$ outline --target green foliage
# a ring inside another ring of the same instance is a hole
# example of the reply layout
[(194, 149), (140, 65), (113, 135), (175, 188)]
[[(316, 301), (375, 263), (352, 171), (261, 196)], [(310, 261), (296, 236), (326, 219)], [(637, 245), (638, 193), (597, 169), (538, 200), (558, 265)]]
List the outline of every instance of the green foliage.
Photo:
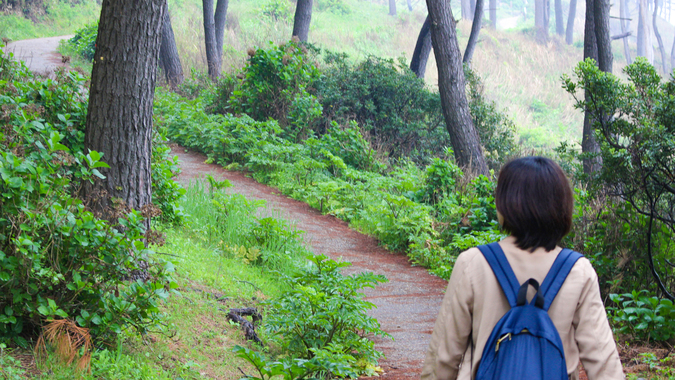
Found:
[(340, 269), (351, 264), (335, 262), (322, 255), (317, 256), (311, 255), (306, 257), (316, 266), (286, 278), (289, 284), (289, 290), (276, 299), (268, 302), (269, 312), (264, 327), (283, 350), (285, 357), (280, 361), (272, 361), (257, 353), (241, 347), (236, 347), (234, 351), (241, 357), (247, 360), (258, 369), (260, 376), (248, 378), (264, 379), (283, 374), (285, 379), (294, 379), (314, 376), (320, 372), (340, 377), (356, 377), (360, 374), (372, 374), (378, 358), (383, 355), (374, 349), (374, 343), (365, 336), (370, 335), (389, 336), (380, 329), (378, 321), (366, 314), (375, 305), (363, 300), (360, 290), (387, 281), (383, 276), (367, 273), (345, 276), (340, 273)]
[(320, 0), (316, 2), (317, 6), (317, 10), (323, 12), (325, 11), (333, 13), (337, 15), (349, 15), (352, 11), (351, 7), (343, 0)]
[(75, 32), (75, 36), (68, 40), (68, 44), (82, 57), (91, 62), (94, 58), (98, 28), (98, 22), (83, 27)]
[(24, 379), (24, 375), (25, 371), (21, 369), (21, 365), (20, 361), (7, 354), (4, 350), (8, 347), (4, 343), (0, 343), (0, 380), (19, 380)]
[(646, 341), (663, 341), (672, 343), (675, 338), (675, 309), (671, 300), (650, 296), (646, 290), (623, 294), (610, 294), (610, 299), (618, 306), (607, 308), (612, 324), (617, 332), (630, 335), (635, 339)]
[[(637, 280), (641, 283), (647, 283), (647, 277), (651, 274), (659, 293), (672, 300), (674, 296), (675, 282), (671, 263), (675, 253), (673, 238), (675, 231), (675, 178), (673, 174), (673, 158), (675, 154), (675, 78), (664, 83), (653, 67), (642, 57), (624, 69), (629, 81), (625, 84), (612, 74), (601, 72), (593, 60), (582, 61), (575, 71), (577, 82), (568, 77), (563, 77), (565, 89), (576, 98), (578, 107), (591, 113), (602, 160), (602, 169), (587, 179), (592, 196), (602, 198), (606, 193), (627, 203), (635, 217), (624, 219), (630, 223), (629, 229), (638, 231), (643, 235), (642, 246), (637, 251), (640, 266), (653, 268), (652, 272)], [(583, 100), (576, 97), (577, 91), (584, 90), (587, 95)], [(591, 158), (598, 154), (586, 154), (581, 158)]]
[(235, 87), (228, 102), (229, 111), (236, 113), (245, 113), (256, 120), (266, 120), (270, 118), (277, 120), (284, 130), (284, 136), (295, 141), (306, 138), (312, 130), (313, 123), (321, 113), (321, 106), (316, 97), (308, 92), (308, 88), (313, 85), (321, 74), (312, 59), (315, 49), (308, 45), (292, 41), (285, 44), (264, 49), (250, 50), (248, 62), (243, 70), (243, 78), (240, 84)]
[[(0, 219), (0, 290), (0, 340), (26, 347), (28, 338), (36, 335), (45, 320), (56, 318), (72, 318), (96, 337), (105, 341), (126, 328), (132, 327), (143, 333), (160, 321), (159, 303), (176, 284), (171, 280), (172, 264), (156, 260), (145, 246), (146, 233), (142, 216), (137, 210), (121, 215), (116, 226), (95, 217), (76, 196), (83, 181), (94, 181), (103, 176), (96, 168), (107, 167), (98, 151), (83, 152), (83, 133), (86, 104), (82, 90), (84, 79), (77, 73), (58, 72), (56, 80), (36, 80), (27, 71), (4, 57), (0, 59), (0, 108), (4, 126), (0, 135), (0, 189), (2, 208)], [(129, 281), (130, 277), (142, 272), (147, 281)]]
[(428, 90), (423, 80), (416, 77), (407, 67), (407, 63), (402, 60), (397, 61), (370, 56), (358, 64), (350, 64), (346, 55), (326, 52), (325, 59), (328, 67), (324, 70), (324, 74), (316, 84), (316, 93), (323, 107), (323, 116), (321, 120), (322, 132), (334, 122), (343, 125), (353, 120), (361, 127), (371, 144), (383, 153), (392, 158), (410, 157), (414, 160), (423, 162), (426, 157), (440, 154), (450, 143), (441, 111), (439, 95)]
[(274, 20), (278, 20), (282, 21), (289, 20), (293, 14), (293, 10), (292, 3), (287, 0), (271, 0), (266, 3), (260, 8), (260, 14), (265, 17), (268, 17)]

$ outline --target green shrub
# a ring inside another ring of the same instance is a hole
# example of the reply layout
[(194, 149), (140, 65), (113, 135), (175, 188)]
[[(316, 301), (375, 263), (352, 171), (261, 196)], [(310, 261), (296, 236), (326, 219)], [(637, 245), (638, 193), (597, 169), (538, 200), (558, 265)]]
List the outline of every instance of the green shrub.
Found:
[(98, 23), (94, 23), (77, 30), (74, 37), (67, 41), (73, 49), (81, 56), (89, 61), (93, 61), (95, 53), (96, 41), (98, 29)]
[(261, 16), (268, 17), (274, 20), (283, 21), (290, 19), (293, 14), (293, 10), (292, 3), (287, 0), (270, 0), (261, 7), (260, 10)]
[(610, 300), (618, 306), (607, 308), (609, 316), (615, 330), (619, 333), (632, 336), (635, 339), (648, 342), (651, 340), (656, 341), (673, 342), (675, 339), (675, 309), (671, 300), (650, 296), (646, 290), (641, 290), (619, 295), (620, 294), (610, 294)]
[[(345, 276), (340, 273), (340, 268), (351, 265), (347, 263), (338, 263), (322, 255), (312, 255), (307, 258), (314, 264), (315, 268), (304, 270), (298, 274), (285, 278), (289, 283), (290, 290), (268, 303), (269, 311), (264, 323), (264, 328), (290, 359), (284, 362), (288, 366), (286, 370), (295, 373), (293, 379), (323, 371), (342, 377), (355, 377), (363, 373), (371, 373), (382, 353), (374, 349), (374, 342), (365, 336), (371, 335), (388, 336), (380, 327), (376, 319), (368, 316), (366, 312), (375, 306), (371, 303), (363, 300), (360, 290), (367, 287), (373, 287), (386, 280), (383, 276), (367, 273)], [(272, 362), (261, 356), (239, 347), (234, 350), (251, 362), (260, 371), (262, 379), (266, 370), (270, 376), (283, 367), (279, 362)]]
[[(77, 73), (58, 72), (56, 80), (36, 80), (24, 69), (3, 56), (0, 60), (0, 105), (3, 128), (0, 134), (0, 192), (2, 196), (2, 214), (0, 218), (0, 290), (0, 332), (0, 340), (26, 347), (28, 338), (36, 336), (45, 320), (56, 318), (69, 318), (88, 328), (95, 337), (106, 341), (125, 328), (133, 327), (143, 332), (160, 322), (158, 302), (167, 297), (169, 288), (176, 286), (169, 275), (174, 270), (170, 264), (154, 259), (143, 243), (149, 235), (142, 224), (146, 216), (136, 211), (121, 214), (115, 226), (97, 218), (75, 197), (83, 181), (93, 181), (102, 176), (96, 168), (107, 166), (98, 152), (83, 153), (84, 120), (87, 105), (82, 90), (84, 79)], [(146, 281), (128, 281), (141, 273)]]

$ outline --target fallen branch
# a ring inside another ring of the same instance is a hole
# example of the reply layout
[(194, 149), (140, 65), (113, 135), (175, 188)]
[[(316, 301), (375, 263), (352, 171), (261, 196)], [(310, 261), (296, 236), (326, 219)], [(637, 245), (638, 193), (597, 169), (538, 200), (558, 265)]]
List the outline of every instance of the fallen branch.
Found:
[[(227, 313), (227, 318), (230, 320), (240, 324), (241, 327), (245, 334), (246, 340), (252, 340), (262, 345), (262, 342), (257, 335), (255, 331), (255, 324), (260, 321), (262, 321), (262, 317), (255, 308), (244, 308), (240, 309), (234, 308), (228, 312), (222, 309), (218, 309)], [(250, 322), (242, 316), (251, 316), (253, 320), (253, 323)]]
[(615, 40), (625, 38), (631, 36), (632, 32), (630, 31), (624, 33), (612, 36), (611, 35), (611, 40)]

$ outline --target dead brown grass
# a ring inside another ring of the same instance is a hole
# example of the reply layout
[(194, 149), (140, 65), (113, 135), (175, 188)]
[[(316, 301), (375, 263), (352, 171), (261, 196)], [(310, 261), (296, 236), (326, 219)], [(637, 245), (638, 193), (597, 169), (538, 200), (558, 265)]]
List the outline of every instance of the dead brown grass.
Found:
[(39, 360), (45, 360), (51, 351), (60, 360), (68, 366), (75, 362), (77, 370), (91, 370), (91, 354), (93, 346), (90, 334), (88, 329), (77, 326), (76, 322), (66, 319), (52, 320), (43, 327), (43, 332), (39, 337), (35, 347), (35, 357)]

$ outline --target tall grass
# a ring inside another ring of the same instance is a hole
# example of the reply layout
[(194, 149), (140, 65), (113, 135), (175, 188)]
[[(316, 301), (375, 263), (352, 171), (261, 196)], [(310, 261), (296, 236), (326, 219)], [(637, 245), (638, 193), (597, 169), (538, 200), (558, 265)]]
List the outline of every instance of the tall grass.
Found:
[(26, 18), (21, 10), (7, 10), (7, 14), (0, 14), (0, 37), (5, 37), (14, 40), (30, 39), (34, 38), (56, 36), (71, 34), (78, 29), (97, 20), (100, 15), (100, 5), (95, 1), (81, 1), (76, 4), (72, 1), (62, 0), (44, 0), (45, 9), (30, 9), (30, 18)]

